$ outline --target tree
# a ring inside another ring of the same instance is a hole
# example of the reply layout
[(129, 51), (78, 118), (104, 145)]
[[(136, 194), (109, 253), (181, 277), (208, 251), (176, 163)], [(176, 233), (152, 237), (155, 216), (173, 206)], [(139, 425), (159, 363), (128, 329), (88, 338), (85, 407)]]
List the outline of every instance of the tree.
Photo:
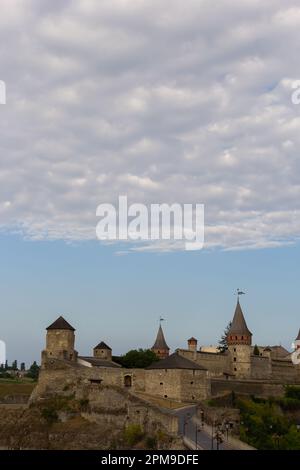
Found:
[(40, 367), (37, 364), (35, 360), (32, 365), (31, 365), (27, 374), (26, 375), (26, 376), (35, 380), (37, 380), (39, 375), (39, 371)]
[(256, 356), (259, 356), (260, 354), (259, 348), (258, 347), (256, 343), (253, 350), (253, 354)]
[(17, 360), (14, 360), (12, 363), (12, 367), (11, 365), (12, 370), (16, 371), (17, 370), (18, 370), (17, 364)]
[(25, 365), (25, 364), (23, 361), (20, 365), (20, 369), (21, 371), (25, 371), (26, 370)]
[(228, 348), (227, 339), (228, 333), (230, 329), (232, 322), (230, 321), (225, 329), (223, 334), (220, 339), (218, 348), (220, 352), (225, 352)]
[(118, 357), (114, 357), (113, 359), (124, 367), (129, 368), (144, 368), (148, 366), (154, 362), (158, 361), (158, 358), (154, 352), (148, 349), (140, 349), (136, 350), (131, 350), (127, 352), (124, 356)]

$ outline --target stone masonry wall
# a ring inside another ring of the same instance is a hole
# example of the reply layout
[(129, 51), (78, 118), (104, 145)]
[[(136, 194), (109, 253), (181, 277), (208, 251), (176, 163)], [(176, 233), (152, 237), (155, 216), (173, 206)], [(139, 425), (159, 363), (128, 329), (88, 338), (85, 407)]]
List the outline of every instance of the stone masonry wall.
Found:
[(210, 375), (223, 375), (224, 371), (229, 373), (231, 370), (230, 356), (226, 353), (219, 354), (211, 353), (207, 353), (198, 351), (196, 352), (183, 349), (178, 349), (179, 354), (188, 359), (193, 361), (207, 369), (210, 373)]

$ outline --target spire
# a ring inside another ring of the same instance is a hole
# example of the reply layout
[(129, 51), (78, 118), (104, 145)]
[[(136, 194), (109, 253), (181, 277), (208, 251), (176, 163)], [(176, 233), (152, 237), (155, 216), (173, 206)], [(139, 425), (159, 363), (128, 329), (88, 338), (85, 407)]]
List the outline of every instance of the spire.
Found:
[(165, 340), (165, 339), (161, 324), (160, 324), (155, 342), (151, 349), (154, 350), (169, 350), (169, 348)]
[(238, 298), (237, 303), (233, 319), (231, 325), (231, 326), (228, 332), (228, 335), (251, 335), (252, 337), (252, 334), (248, 328), (246, 323), (242, 309), (240, 305), (239, 299), (239, 295)]
[(296, 339), (294, 340), (296, 341), (300, 341), (300, 328), (298, 334), (298, 335)]

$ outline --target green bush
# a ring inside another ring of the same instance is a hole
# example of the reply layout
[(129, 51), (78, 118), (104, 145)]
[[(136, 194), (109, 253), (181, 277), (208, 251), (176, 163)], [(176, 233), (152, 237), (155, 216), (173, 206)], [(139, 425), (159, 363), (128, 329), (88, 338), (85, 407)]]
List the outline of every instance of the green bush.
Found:
[(294, 386), (287, 386), (285, 390), (285, 396), (286, 398), (290, 398), (295, 399), (300, 401), (300, 387)]
[(79, 400), (80, 409), (83, 411), (84, 411), (88, 410), (89, 406), (89, 399), (83, 399)]
[(126, 428), (124, 432), (124, 439), (127, 444), (131, 446), (132, 446), (139, 442), (143, 437), (143, 432), (140, 425), (136, 424), (131, 424), (126, 427)]
[(42, 417), (46, 420), (48, 424), (53, 424), (53, 423), (58, 421), (58, 415), (56, 411), (53, 407), (42, 408), (41, 413)]
[(148, 449), (152, 450), (157, 449), (157, 438), (154, 436), (148, 436), (145, 441), (147, 449)]

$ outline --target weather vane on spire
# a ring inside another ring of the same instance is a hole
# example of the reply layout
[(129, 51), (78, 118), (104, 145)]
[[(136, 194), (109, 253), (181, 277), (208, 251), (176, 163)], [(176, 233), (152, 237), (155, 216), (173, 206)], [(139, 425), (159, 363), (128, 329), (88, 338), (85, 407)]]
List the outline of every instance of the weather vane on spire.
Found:
[(245, 292), (241, 291), (238, 287), (237, 292), (237, 297), (239, 300), (240, 295), (245, 295)]
[(161, 315), (159, 318), (159, 321), (160, 325), (162, 321), (166, 321), (165, 320)]

